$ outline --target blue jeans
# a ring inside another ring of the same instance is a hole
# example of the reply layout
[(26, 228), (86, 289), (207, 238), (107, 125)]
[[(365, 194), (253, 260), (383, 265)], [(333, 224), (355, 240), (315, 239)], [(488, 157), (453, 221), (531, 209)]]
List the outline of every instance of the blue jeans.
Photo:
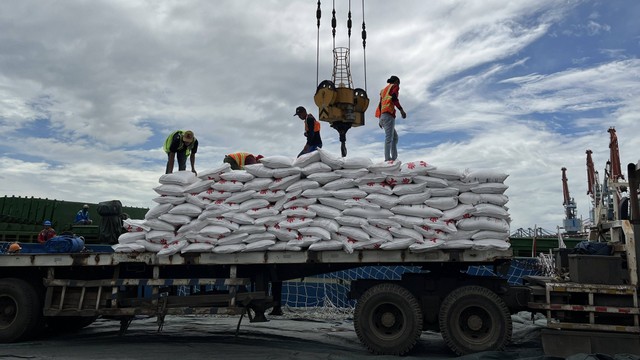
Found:
[(383, 113), (380, 118), (380, 122), (385, 132), (385, 143), (384, 147), (385, 161), (396, 160), (397, 158), (397, 151), (398, 135), (395, 129), (395, 118), (391, 114), (387, 113)]

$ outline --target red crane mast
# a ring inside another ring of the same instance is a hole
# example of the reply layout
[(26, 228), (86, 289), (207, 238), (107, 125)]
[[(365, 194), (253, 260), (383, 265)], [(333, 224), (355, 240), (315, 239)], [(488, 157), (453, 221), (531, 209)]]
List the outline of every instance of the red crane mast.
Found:
[(609, 146), (610, 150), (610, 165), (611, 167), (610, 180), (614, 182), (620, 179), (624, 179), (624, 175), (622, 174), (621, 167), (619, 151), (618, 141), (616, 133), (615, 128), (611, 127), (608, 131), (610, 135), (610, 142)]

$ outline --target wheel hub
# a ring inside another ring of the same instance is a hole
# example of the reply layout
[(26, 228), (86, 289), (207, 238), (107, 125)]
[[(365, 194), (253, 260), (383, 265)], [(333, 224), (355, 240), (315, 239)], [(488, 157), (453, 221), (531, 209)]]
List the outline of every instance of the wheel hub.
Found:
[(17, 311), (17, 306), (15, 302), (10, 298), (6, 297), (2, 297), (0, 300), (0, 327), (6, 327), (14, 321)]
[(481, 317), (477, 315), (471, 315), (467, 320), (467, 325), (471, 330), (476, 331), (480, 330), (483, 326), (483, 322)]
[(393, 326), (396, 322), (396, 319), (394, 315), (390, 312), (385, 312), (381, 317), (381, 323), (383, 326), (388, 328)]

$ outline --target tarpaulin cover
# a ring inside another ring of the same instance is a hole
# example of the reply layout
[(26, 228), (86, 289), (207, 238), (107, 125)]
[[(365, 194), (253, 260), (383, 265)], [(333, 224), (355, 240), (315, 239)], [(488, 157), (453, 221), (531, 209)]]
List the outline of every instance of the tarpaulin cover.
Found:
[(84, 238), (70, 235), (60, 235), (52, 238), (47, 241), (44, 245), (45, 251), (48, 253), (70, 253), (79, 252), (84, 249)]

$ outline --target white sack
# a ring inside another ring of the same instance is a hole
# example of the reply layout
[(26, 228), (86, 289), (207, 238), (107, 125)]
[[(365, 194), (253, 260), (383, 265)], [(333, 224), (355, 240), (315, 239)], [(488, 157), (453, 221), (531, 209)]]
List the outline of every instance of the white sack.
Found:
[(118, 243), (122, 244), (135, 243), (136, 240), (141, 240), (145, 239), (145, 232), (125, 232), (118, 237)]
[(177, 205), (185, 202), (186, 200), (184, 196), (182, 195), (178, 196), (174, 196), (165, 195), (154, 198), (153, 201), (159, 204), (167, 204)]
[(246, 246), (242, 251), (243, 252), (261, 251), (265, 251), (267, 250), (274, 245), (275, 245), (276, 241), (272, 240), (261, 240), (259, 241), (253, 242), (247, 245)]
[(501, 183), (505, 181), (508, 176), (506, 173), (492, 169), (467, 169), (464, 173), (462, 180), (463, 182), (496, 183)]
[(193, 172), (189, 171), (178, 171), (173, 173), (167, 174), (163, 174), (159, 179), (159, 184), (168, 184), (179, 185), (184, 186), (192, 184), (198, 180), (196, 176)]
[(144, 225), (148, 227), (152, 230), (170, 231), (174, 231), (175, 230), (175, 226), (171, 224), (161, 220), (157, 219), (147, 219), (149, 220), (145, 220)]
[(300, 167), (303, 168), (309, 165), (316, 163), (320, 161), (320, 153), (317, 151), (312, 151), (314, 152), (307, 153), (300, 156), (293, 160), (292, 166), (296, 167)]
[(166, 213), (168, 214), (163, 214), (158, 217), (158, 219), (166, 222), (176, 226), (183, 225), (190, 223), (192, 219), (193, 218), (187, 215), (182, 215), (170, 214)]
[(274, 169), (291, 167), (293, 163), (293, 158), (285, 156), (281, 156), (275, 155), (277, 156), (273, 156), (263, 157), (259, 162), (266, 167)]
[(220, 175), (221, 179), (229, 181), (239, 181), (244, 183), (252, 180), (255, 179), (255, 176), (249, 173), (244, 170), (230, 170), (232, 171), (225, 172), (221, 174)]
[(434, 217), (437, 218), (441, 217), (444, 213), (440, 210), (426, 205), (397, 205), (390, 209), (394, 214), (401, 215), (405, 215), (418, 217), (425, 218), (430, 218)]
[(425, 206), (426, 205), (443, 211), (448, 210), (455, 208), (458, 204), (458, 197), (433, 197), (424, 201)]
[(508, 186), (502, 183), (481, 183), (471, 188), (471, 192), (479, 194), (503, 194), (508, 188)]
[(214, 182), (213, 180), (198, 180), (195, 182), (185, 187), (184, 188), (184, 193), (192, 194), (196, 194), (201, 193), (201, 192), (211, 188), (211, 187)]
[(509, 231), (509, 225), (507, 221), (503, 219), (492, 218), (488, 217), (478, 217), (474, 216), (474, 217), (458, 220), (456, 224), (457, 228), (464, 230), (485, 230), (501, 232)]
[(186, 215), (190, 217), (196, 217), (201, 214), (203, 210), (202, 208), (193, 204), (189, 203), (185, 203), (183, 204), (177, 205), (169, 210), (167, 214), (180, 215)]
[(254, 178), (254, 179), (244, 183), (242, 191), (253, 190), (259, 191), (261, 190), (268, 189), (268, 187), (272, 184), (273, 180), (274, 179), (268, 178)]
[(413, 162), (404, 163), (400, 168), (400, 172), (404, 174), (417, 175), (426, 175), (428, 171), (435, 170), (436, 167), (424, 161), (411, 161)]
[(399, 160), (394, 160), (396, 161), (390, 160), (392, 161), (387, 161), (373, 164), (368, 167), (368, 170), (373, 173), (390, 173), (395, 172), (399, 170), (402, 164)]
[(321, 161), (329, 166), (334, 170), (339, 169), (341, 168), (343, 163), (343, 159), (332, 154), (326, 150), (325, 150), (321, 148), (316, 151), (320, 154), (320, 157)]
[(206, 180), (212, 180), (217, 181), (221, 179), (219, 175), (230, 170), (231, 169), (230, 164), (226, 163), (224, 163), (219, 166), (215, 168), (202, 171), (199, 172), (197, 176), (199, 179)]
[(214, 183), (213, 183), (211, 187), (215, 190), (227, 192), (237, 192), (241, 191), (244, 185), (242, 182), (237, 181), (233, 180), (232, 181), (222, 180), (222, 179), (218, 181)]
[(145, 220), (153, 219), (157, 219), (160, 215), (165, 214), (169, 212), (169, 210), (173, 209), (173, 205), (169, 204), (160, 204), (151, 208), (144, 216)]
[(244, 170), (258, 178), (272, 178), (273, 176), (273, 169), (267, 167), (260, 163), (261, 164), (255, 164), (245, 165), (245, 166)]
[[(302, 173), (309, 178), (311, 175), (323, 173), (327, 173), (332, 174), (332, 170), (330, 166), (321, 162), (317, 162), (306, 166), (302, 167)], [(337, 176), (337, 173), (332, 175)], [(337, 178), (336, 176), (334, 179)]]

